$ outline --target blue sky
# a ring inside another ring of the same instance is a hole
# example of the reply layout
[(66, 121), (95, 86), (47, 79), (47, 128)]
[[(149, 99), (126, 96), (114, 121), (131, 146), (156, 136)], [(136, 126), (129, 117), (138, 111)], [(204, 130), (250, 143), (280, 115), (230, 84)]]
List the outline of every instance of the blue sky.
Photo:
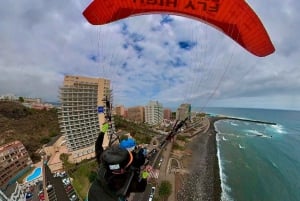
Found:
[(159, 100), (164, 106), (177, 107), (180, 103), (189, 102), (194, 106), (203, 107), (214, 106), (292, 109), (300, 110), (300, 72), (299, 68), (300, 56), (298, 33), (300, 24), (300, 3), (295, 0), (278, 1), (280, 0), (266, 1), (252, 0), (248, 2), (258, 15), (266, 28), (276, 49), (275, 53), (267, 57), (261, 58), (254, 56), (246, 51), (222, 33), (213, 28), (198, 21), (172, 15), (148, 15), (133, 17), (102, 26), (94, 26), (89, 24), (81, 14), (90, 1), (66, 1), (24, 0), (17, 3), (13, 1), (1, 1), (0, 6), (0, 95), (12, 93), (18, 96), (40, 97), (45, 101), (59, 101), (59, 88), (62, 84), (64, 75), (79, 75), (95, 77), (104, 77), (112, 80), (112, 86), (114, 94), (114, 104), (122, 104), (126, 106), (141, 105), (147, 104), (149, 100)]

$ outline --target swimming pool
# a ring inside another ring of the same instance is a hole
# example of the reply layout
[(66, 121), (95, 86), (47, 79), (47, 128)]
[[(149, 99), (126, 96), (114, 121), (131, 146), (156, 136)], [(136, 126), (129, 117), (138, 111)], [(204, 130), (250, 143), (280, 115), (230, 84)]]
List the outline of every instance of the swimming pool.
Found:
[(42, 172), (42, 168), (40, 167), (36, 168), (35, 168), (33, 172), (26, 178), (26, 182), (30, 182), (40, 177)]

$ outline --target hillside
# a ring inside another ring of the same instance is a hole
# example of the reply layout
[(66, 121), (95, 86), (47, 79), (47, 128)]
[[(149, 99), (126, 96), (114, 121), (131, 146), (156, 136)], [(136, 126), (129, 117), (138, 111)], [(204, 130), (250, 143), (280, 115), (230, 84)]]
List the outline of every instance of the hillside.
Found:
[(59, 127), (56, 109), (52, 109), (48, 111), (44, 110), (37, 110), (28, 108), (17, 102), (0, 102), (0, 145), (16, 140), (20, 140), (24, 144), (28, 151), (33, 161), (39, 160), (39, 156), (35, 152), (44, 144), (50, 142), (51, 138), (59, 134)]

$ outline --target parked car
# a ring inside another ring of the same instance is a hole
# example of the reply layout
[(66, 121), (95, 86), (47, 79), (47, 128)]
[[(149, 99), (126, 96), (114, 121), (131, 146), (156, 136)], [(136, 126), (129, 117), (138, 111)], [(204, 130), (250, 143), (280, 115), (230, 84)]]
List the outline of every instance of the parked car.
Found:
[(48, 192), (53, 189), (53, 187), (50, 183), (49, 185), (47, 185), (46, 189)]
[(66, 186), (65, 189), (65, 190), (67, 193), (71, 191), (72, 189), (73, 191), (73, 188), (71, 184), (70, 184)]
[(70, 197), (70, 201), (74, 201), (77, 200), (77, 196), (74, 194)]
[(151, 190), (150, 194), (153, 195), (154, 195), (156, 187), (152, 187)]
[(60, 177), (66, 177), (67, 175), (65, 171), (61, 172), (60, 173)]
[(54, 178), (59, 177), (59, 173), (57, 172), (56, 171), (53, 175), (53, 177), (56, 177)]
[(25, 196), (26, 200), (32, 197), (34, 195), (30, 192), (26, 192), (28, 193), (25, 193)]
[(38, 196), (40, 201), (44, 201), (45, 199), (44, 193), (42, 192), (41, 194), (40, 192)]
[(70, 184), (70, 179), (69, 178), (65, 178), (63, 179), (62, 180), (62, 181), (65, 187), (66, 186)]
[(150, 159), (151, 159), (156, 155), (157, 151), (157, 149), (155, 148), (147, 154), (147, 158)]
[(154, 196), (156, 187), (152, 187), (150, 193), (149, 200), (147, 201), (152, 201)]

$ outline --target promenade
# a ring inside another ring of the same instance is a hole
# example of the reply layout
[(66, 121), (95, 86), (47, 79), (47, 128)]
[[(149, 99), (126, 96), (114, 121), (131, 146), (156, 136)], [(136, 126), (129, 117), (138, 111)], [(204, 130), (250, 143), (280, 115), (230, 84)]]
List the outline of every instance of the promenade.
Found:
[(214, 126), (214, 121), (210, 118), (205, 117), (202, 121), (201, 128), (203, 129), (196, 133), (198, 134), (192, 137), (190, 142), (186, 146), (185, 152), (191, 153), (191, 156), (183, 157), (181, 161), (184, 163), (183, 167), (188, 170), (189, 174), (184, 174), (183, 176), (184, 178), (181, 184), (179, 189), (176, 189), (176, 193), (177, 195), (175, 200), (185, 201), (194, 200), (212, 200), (219, 201), (221, 194), (221, 186), (219, 174), (219, 170), (217, 154), (216, 133)]
[[(168, 196), (168, 201), (182, 200), (178, 198), (178, 194), (180, 191), (182, 184), (182, 178), (187, 178), (188, 175), (190, 175), (191, 171), (190, 167), (184, 165), (186, 164), (185, 160), (191, 161), (192, 154), (189, 149), (189, 146), (186, 150), (179, 152), (175, 153), (172, 149), (173, 144), (172, 142), (167, 145), (165, 149), (162, 153), (163, 161), (160, 168), (160, 174), (158, 179), (158, 183), (164, 180), (169, 181), (172, 185), (172, 191), (169, 197)], [(208, 118), (203, 118), (200, 124), (197, 124), (192, 131), (184, 134), (190, 138), (190, 143), (197, 138), (198, 135), (202, 135), (207, 137), (210, 135), (206, 135), (210, 127), (210, 122)], [(203, 156), (199, 157), (204, 159), (206, 155), (207, 151), (202, 151)], [(204, 149), (206, 147), (201, 147)]]

